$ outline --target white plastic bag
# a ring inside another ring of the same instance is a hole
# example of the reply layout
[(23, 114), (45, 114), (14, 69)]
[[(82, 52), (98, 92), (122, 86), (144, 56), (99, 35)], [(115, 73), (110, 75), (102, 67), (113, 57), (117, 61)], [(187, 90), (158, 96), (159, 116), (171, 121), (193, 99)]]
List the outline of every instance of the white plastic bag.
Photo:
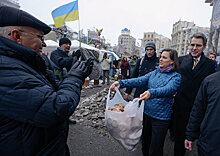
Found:
[[(141, 137), (142, 133), (142, 129), (143, 125), (142, 126), (144, 102), (142, 102), (140, 107), (138, 107), (139, 103), (137, 99), (135, 99), (132, 101), (126, 102), (121, 95), (117, 87), (116, 89), (115, 87), (116, 93), (112, 100), (110, 100), (110, 89), (107, 96), (107, 100), (105, 116), (105, 123), (108, 131), (114, 139), (115, 138), (126, 150), (131, 151), (135, 150), (135, 147), (138, 143)], [(108, 107), (114, 107), (115, 104), (120, 104), (118, 103), (122, 103), (125, 105), (124, 112), (119, 112), (108, 110)]]

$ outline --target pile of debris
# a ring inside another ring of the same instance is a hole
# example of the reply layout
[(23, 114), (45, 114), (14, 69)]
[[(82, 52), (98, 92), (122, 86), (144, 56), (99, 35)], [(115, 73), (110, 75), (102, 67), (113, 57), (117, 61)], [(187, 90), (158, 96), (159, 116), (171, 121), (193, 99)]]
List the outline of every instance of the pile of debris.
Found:
[[(85, 97), (81, 98), (80, 102), (78, 106), (72, 116), (72, 118), (76, 120), (78, 124), (79, 123), (82, 123), (86, 125), (86, 126), (90, 126), (95, 128), (98, 129), (100, 134), (103, 135), (107, 135), (108, 133), (105, 126), (105, 112), (107, 96), (108, 92), (108, 88), (104, 88), (104, 89), (97, 93), (89, 97)], [(111, 92), (111, 97), (113, 97), (115, 93), (116, 92)]]

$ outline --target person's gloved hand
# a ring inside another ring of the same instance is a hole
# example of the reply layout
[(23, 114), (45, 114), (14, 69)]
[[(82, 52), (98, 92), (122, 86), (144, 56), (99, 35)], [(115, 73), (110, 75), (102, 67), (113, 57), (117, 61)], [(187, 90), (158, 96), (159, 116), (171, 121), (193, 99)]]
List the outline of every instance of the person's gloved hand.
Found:
[(86, 77), (90, 75), (93, 67), (93, 62), (91, 58), (90, 58), (86, 61), (78, 61), (74, 63), (68, 74), (70, 76), (74, 76), (79, 78), (84, 81)]
[(72, 61), (72, 67), (77, 61), (78, 63), (78, 58), (76, 57), (71, 57), (73, 58)]
[(76, 56), (78, 60), (80, 58), (81, 54), (80, 50), (76, 50), (78, 51), (72, 53), (72, 57)]
[(92, 71), (93, 67), (94, 62), (93, 64), (94, 60), (94, 59), (90, 57), (86, 62), (86, 64), (88, 67), (88, 73), (86, 74), (90, 75)]

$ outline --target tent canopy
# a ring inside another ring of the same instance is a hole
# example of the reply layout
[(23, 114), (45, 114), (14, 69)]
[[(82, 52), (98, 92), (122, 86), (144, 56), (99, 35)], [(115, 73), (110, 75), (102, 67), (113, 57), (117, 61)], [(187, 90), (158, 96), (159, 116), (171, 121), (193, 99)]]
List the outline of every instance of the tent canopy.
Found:
[(58, 47), (60, 45), (58, 43), (52, 40), (45, 40), (46, 45), (49, 46), (54, 46)]
[[(84, 48), (92, 50), (98, 51), (100, 50), (96, 48), (89, 45), (85, 44), (81, 42), (81, 47)], [(72, 40), (71, 43), (71, 48), (77, 48), (75, 49), (79, 48), (80, 42), (77, 40)]]
[(117, 59), (115, 60), (119, 60), (119, 57), (113, 52), (104, 50), (100, 50), (101, 53), (106, 53), (110, 55), (112, 55)]
[[(106, 52), (107, 54), (112, 55), (117, 59), (115, 60), (119, 60), (119, 57), (113, 52), (105, 50), (100, 50), (89, 45), (82, 43), (81, 42), (81, 47), (87, 49), (96, 51), (102, 53), (102, 54)], [(52, 52), (54, 50), (59, 46), (59, 43), (51, 40), (45, 40), (45, 42), (47, 46), (46, 48), (45, 46), (43, 50), (46, 51)], [(77, 40), (72, 40), (71, 43), (71, 50), (75, 49), (79, 49), (80, 42)]]

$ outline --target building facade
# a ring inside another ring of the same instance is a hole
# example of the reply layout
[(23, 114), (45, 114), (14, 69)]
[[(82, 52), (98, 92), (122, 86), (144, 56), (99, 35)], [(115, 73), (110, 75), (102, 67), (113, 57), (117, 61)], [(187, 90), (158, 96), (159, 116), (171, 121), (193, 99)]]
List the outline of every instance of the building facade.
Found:
[(206, 0), (205, 3), (210, 3), (210, 6), (213, 6), (211, 22), (210, 29), (210, 33), (208, 45), (208, 52), (211, 53), (209, 52), (215, 53), (218, 57), (216, 58), (220, 58), (220, 38), (219, 40), (220, 34), (220, 1), (218, 0)]
[(0, 6), (8, 6), (16, 8), (18, 8), (19, 10), (20, 6), (17, 0), (0, 0)]
[[(190, 37), (195, 33), (197, 32), (201, 32), (205, 34), (208, 40), (209, 36), (209, 28), (207, 27), (200, 27), (195, 25), (194, 22), (182, 21), (180, 20), (174, 24), (173, 25), (172, 33), (171, 35), (172, 39), (171, 44), (171, 48), (176, 49), (178, 53), (179, 56), (182, 56), (188, 54), (189, 52)], [(207, 50), (207, 48), (206, 48), (204, 52), (208, 51)]]
[(142, 45), (143, 49), (148, 41), (153, 41), (156, 45), (156, 51), (157, 53), (161, 50), (160, 49), (166, 48), (170, 48), (171, 46), (171, 40), (169, 38), (159, 34), (155, 32), (146, 32), (145, 31), (144, 36), (142, 40), (141, 47)]
[(136, 45), (136, 39), (130, 35), (130, 30), (126, 28), (125, 28), (121, 30), (121, 34), (118, 38), (118, 53), (122, 55), (127, 56), (139, 55), (139, 50), (138, 52), (135, 43)]

